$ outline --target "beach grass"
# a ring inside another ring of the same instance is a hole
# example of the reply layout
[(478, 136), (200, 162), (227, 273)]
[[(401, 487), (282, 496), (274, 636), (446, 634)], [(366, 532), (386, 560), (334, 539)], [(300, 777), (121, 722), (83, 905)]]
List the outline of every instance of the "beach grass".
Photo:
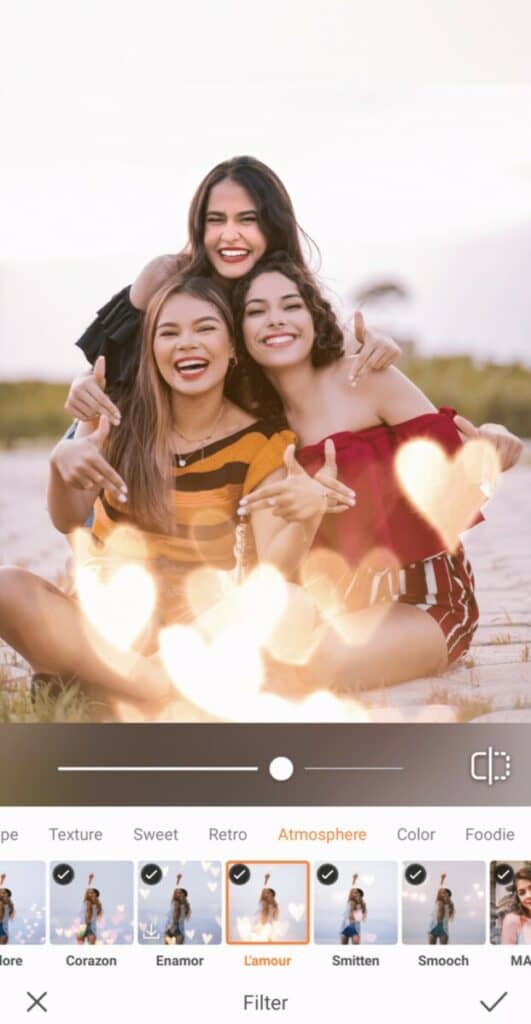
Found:
[(68, 385), (38, 381), (0, 381), (0, 447), (10, 448), (21, 444), (47, 440), (59, 440), (71, 422), (71, 418), (65, 410), (64, 405), (68, 392)]
[(531, 438), (531, 370), (518, 363), (503, 365), (486, 362), (479, 363), (467, 356), (422, 358), (416, 356), (399, 362), (400, 369), (415, 382), (437, 406), (449, 405), (477, 425), (484, 423), (501, 423), (522, 438)]
[(32, 688), (31, 669), (16, 652), (0, 642), (0, 724), (29, 723), (74, 723), (89, 722), (94, 719), (94, 702), (90, 700), (75, 681), (67, 682), (52, 678), (40, 682)]
[[(477, 425), (486, 422), (502, 423), (520, 437), (531, 438), (531, 370), (518, 363), (503, 365), (487, 362), (479, 362), (467, 356), (421, 358), (416, 355), (400, 361), (400, 367), (431, 399), (437, 406), (451, 405)], [(6, 448), (32, 442), (59, 439), (67, 428), (71, 420), (64, 408), (69, 384), (29, 381), (0, 381), (0, 446)]]

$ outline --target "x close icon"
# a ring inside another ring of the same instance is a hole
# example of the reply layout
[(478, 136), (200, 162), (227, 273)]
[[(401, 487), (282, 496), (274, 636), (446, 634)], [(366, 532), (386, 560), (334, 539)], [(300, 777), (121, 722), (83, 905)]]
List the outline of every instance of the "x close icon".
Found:
[(28, 991), (27, 993), (28, 997), (32, 1000), (31, 1004), (27, 1008), (27, 1012), (30, 1012), (37, 1007), (41, 1009), (44, 1013), (48, 1012), (46, 1007), (44, 1006), (43, 1001), (47, 994), (47, 992), (43, 992), (40, 996), (36, 997), (32, 993)]

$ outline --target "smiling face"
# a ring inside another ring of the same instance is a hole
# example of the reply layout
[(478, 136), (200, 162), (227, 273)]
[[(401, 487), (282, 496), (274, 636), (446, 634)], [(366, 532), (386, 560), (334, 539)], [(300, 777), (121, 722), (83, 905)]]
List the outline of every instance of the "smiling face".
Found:
[(312, 317), (300, 294), (296, 284), (280, 272), (272, 271), (257, 276), (251, 283), (245, 299), (242, 329), (246, 348), (253, 359), (263, 367), (273, 369), (297, 364), (310, 359), (315, 333)]
[(523, 879), (517, 879), (516, 886), (516, 894), (519, 902), (529, 916), (531, 916), (531, 880)]
[(256, 205), (247, 191), (240, 185), (229, 179), (225, 179), (212, 187), (208, 200), (205, 217), (204, 245), (207, 256), (214, 269), (222, 277), (236, 279), (249, 272), (267, 250), (267, 240), (259, 224)]
[(183, 293), (169, 295), (160, 312), (154, 336), (153, 353), (159, 373), (173, 391), (191, 396), (204, 393), (223, 384), (233, 352), (232, 341), (226, 324), (218, 309), (211, 302)]

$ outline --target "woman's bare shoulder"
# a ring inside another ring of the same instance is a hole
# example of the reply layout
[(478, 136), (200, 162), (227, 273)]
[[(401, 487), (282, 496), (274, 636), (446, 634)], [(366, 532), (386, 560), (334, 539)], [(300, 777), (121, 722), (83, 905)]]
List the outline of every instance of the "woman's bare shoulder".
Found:
[(390, 366), (382, 370), (375, 370), (369, 369), (353, 382), (352, 377), (352, 362), (348, 355), (343, 355), (337, 361), (325, 368), (325, 372), (329, 372), (338, 384), (357, 393), (382, 393), (386, 390), (396, 389), (397, 386), (413, 386), (406, 376), (394, 366)]
[(359, 388), (359, 396), (367, 399), (381, 420), (389, 424), (395, 424), (427, 413), (436, 412), (436, 408), (427, 396), (406, 376), (393, 365), (383, 370), (370, 371), (362, 377), (356, 389)]

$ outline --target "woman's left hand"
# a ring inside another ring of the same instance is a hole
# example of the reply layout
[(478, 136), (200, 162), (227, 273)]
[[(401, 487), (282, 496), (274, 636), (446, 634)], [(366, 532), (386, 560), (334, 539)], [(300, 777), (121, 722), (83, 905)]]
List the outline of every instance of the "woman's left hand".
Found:
[(456, 415), (454, 419), (455, 424), (465, 442), (472, 439), (481, 439), (489, 442), (496, 451), (499, 459), (501, 472), (506, 471), (516, 464), (523, 450), (523, 443), (518, 437), (507, 430), (503, 425), (487, 423), (477, 428), (464, 417)]
[(356, 504), (356, 492), (337, 480), (337, 468), (335, 446), (331, 438), (325, 439), (324, 451), (325, 457), (323, 465), (315, 474), (313, 479), (319, 482), (327, 491), (327, 506), (326, 513), (331, 514), (337, 514)]
[(289, 522), (298, 522), (331, 512), (341, 512), (355, 505), (355, 492), (336, 479), (337, 469), (335, 462), (335, 449), (332, 441), (328, 439), (325, 445), (325, 462), (316, 477), (311, 477), (296, 460), (294, 444), (290, 445), (285, 449), (284, 462), (288, 473), (284, 479), (257, 489), (241, 500), (238, 510), (238, 515), (247, 515), (262, 509), (270, 509), (274, 515), (284, 518)]
[(354, 387), (360, 378), (370, 370), (382, 370), (397, 362), (401, 354), (401, 349), (391, 337), (376, 331), (365, 326), (363, 314), (357, 310), (354, 316), (355, 337), (361, 347), (356, 354), (347, 356), (353, 363), (348, 382)]

